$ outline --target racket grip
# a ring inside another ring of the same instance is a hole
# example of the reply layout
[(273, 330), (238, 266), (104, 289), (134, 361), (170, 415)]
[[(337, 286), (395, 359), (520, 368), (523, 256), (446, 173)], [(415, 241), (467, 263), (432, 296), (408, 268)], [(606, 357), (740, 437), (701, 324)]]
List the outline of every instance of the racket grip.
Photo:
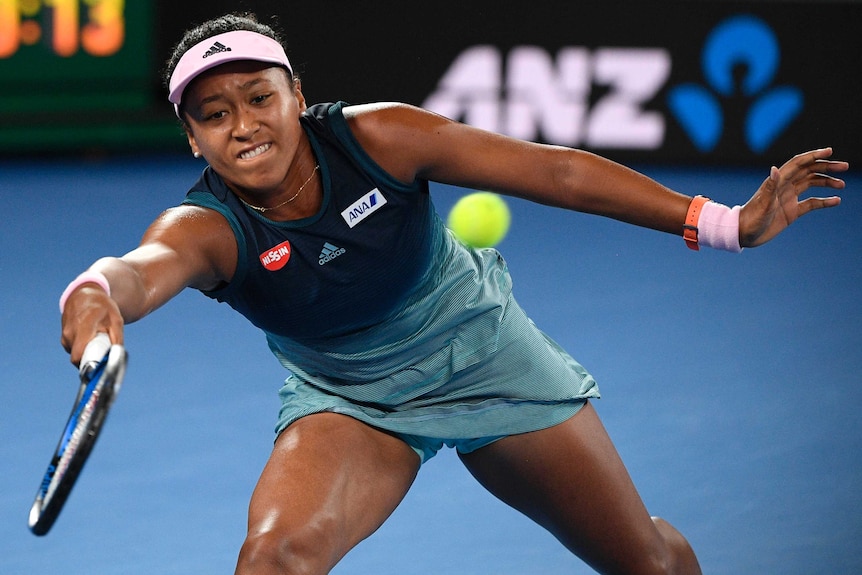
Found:
[(81, 361), (79, 365), (79, 372), (82, 378), (88, 378), (91, 373), (109, 351), (111, 347), (111, 342), (109, 337), (105, 332), (100, 332), (88, 343), (83, 353)]

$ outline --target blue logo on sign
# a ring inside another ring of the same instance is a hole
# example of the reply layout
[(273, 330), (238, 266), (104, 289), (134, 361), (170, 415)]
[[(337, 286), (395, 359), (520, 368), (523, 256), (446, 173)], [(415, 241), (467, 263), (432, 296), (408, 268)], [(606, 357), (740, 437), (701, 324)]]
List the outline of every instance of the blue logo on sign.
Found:
[[(780, 50), (775, 34), (765, 22), (752, 16), (735, 16), (721, 23), (707, 36), (702, 55), (702, 69), (708, 86), (693, 84), (682, 84), (670, 90), (668, 103), (670, 109), (697, 148), (703, 152), (710, 152), (719, 143), (725, 127), (725, 122), (721, 99), (741, 96), (750, 102), (744, 122), (744, 135), (746, 143), (751, 150), (759, 153), (765, 151), (801, 112), (804, 98), (800, 89), (790, 86), (771, 86), (780, 61)], [(734, 74), (738, 70), (745, 73), (740, 79)]]

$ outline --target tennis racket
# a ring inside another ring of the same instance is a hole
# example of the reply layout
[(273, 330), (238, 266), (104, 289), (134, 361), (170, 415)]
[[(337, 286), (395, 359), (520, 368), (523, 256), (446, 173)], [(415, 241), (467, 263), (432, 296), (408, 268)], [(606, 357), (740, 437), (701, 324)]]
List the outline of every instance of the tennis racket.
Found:
[(58, 516), (97, 439), (109, 409), (121, 386), (126, 366), (127, 354), (122, 345), (112, 345), (106, 333), (99, 333), (86, 347), (80, 365), (80, 385), (75, 402), (56, 449), (41, 483), (29, 515), (29, 526), (34, 535), (45, 535), (51, 528)]

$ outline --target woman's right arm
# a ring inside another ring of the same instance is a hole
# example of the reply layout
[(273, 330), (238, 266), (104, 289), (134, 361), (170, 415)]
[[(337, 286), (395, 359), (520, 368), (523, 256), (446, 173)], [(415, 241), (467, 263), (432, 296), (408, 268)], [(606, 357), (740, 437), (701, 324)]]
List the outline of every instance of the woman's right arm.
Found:
[(139, 246), (122, 257), (108, 257), (97, 260), (87, 271), (101, 273), (107, 279), (111, 295), (95, 283), (83, 283), (68, 295), (63, 309), (61, 344), (69, 352), (72, 363), (77, 365), (87, 343), (99, 332), (106, 332), (113, 343), (123, 343), (123, 325), (142, 318), (167, 302), (185, 288), (212, 289), (230, 280), (236, 267), (237, 251), (234, 235), (227, 221), (217, 212), (204, 208), (189, 206), (182, 206), (165, 212), (148, 228)]

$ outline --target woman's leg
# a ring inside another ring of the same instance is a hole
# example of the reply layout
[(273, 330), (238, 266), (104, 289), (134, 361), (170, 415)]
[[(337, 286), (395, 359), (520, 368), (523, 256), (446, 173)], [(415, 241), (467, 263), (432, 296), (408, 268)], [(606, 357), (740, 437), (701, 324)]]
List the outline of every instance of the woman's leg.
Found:
[(346, 416), (322, 412), (302, 418), (282, 432), (256, 486), (250, 503), (248, 533), (241, 550), (236, 571), (237, 575), (284, 574), (325, 574), (353, 547), (376, 530), (394, 510), (406, 494), (416, 475), (420, 464), (418, 455), (403, 441)]
[(471, 473), (494, 495), (548, 529), (569, 549), (599, 572), (605, 574), (701, 574), (696, 557), (684, 537), (665, 521), (650, 517), (611, 441), (592, 406), (588, 403), (581, 411), (566, 422), (545, 430), (507, 437), (461, 458)]

